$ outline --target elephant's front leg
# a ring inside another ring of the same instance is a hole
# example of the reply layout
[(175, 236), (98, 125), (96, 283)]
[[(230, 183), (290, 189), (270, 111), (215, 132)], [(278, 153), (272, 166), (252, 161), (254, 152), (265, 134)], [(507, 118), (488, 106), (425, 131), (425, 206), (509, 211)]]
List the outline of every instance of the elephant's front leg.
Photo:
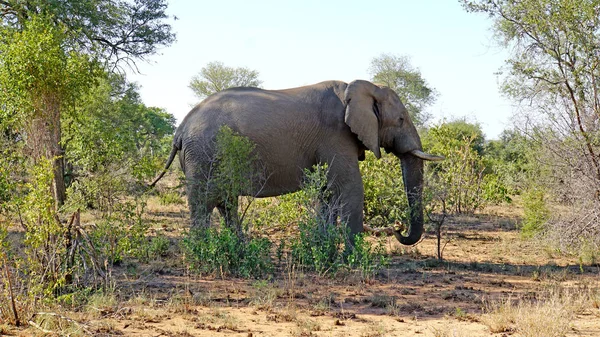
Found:
[(332, 192), (332, 196), (331, 203), (342, 223), (348, 227), (350, 243), (353, 244), (355, 236), (363, 231), (363, 217), (364, 195), (364, 189), (358, 163), (345, 163), (338, 160), (338, 162), (333, 162), (328, 173), (329, 187)]

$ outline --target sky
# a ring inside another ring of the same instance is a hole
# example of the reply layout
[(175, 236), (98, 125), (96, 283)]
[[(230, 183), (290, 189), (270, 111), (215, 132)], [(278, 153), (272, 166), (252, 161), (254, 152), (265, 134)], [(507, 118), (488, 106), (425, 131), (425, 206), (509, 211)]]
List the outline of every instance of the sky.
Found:
[(425, 80), (438, 94), (436, 102), (426, 110), (433, 115), (432, 123), (464, 117), (470, 122), (479, 122), (487, 139), (495, 139), (505, 129), (511, 127), (510, 119), (513, 109), (511, 102), (500, 94), (498, 73), (509, 55), (493, 40), (492, 21), (484, 15), (466, 12), (457, 0), (343, 0), (278, 0), (272, 1), (250, 0), (170, 0), (167, 14), (176, 16), (177, 20), (169, 20), (178, 39), (173, 45), (163, 48), (146, 62), (138, 62), (139, 73), (128, 73), (128, 79), (138, 82), (142, 99), (146, 105), (164, 108), (176, 117), (178, 125), (192, 107), (199, 101), (188, 86), (191, 78), (210, 62), (219, 61), (230, 67), (246, 67), (258, 71), (264, 89), (282, 89), (312, 84), (327, 80), (340, 80), (348, 82), (358, 79), (370, 79), (368, 70), (372, 59), (383, 54), (406, 55)]

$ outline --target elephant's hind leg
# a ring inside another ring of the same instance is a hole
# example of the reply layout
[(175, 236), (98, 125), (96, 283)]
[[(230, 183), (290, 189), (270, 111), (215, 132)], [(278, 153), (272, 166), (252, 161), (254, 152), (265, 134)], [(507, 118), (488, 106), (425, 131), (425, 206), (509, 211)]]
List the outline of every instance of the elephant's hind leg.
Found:
[(188, 196), (188, 204), (190, 211), (191, 228), (209, 228), (211, 221), (211, 215), (214, 208), (218, 206), (219, 203), (216, 197), (213, 184), (205, 179), (200, 174), (195, 174), (187, 177), (186, 192)]
[(241, 221), (238, 214), (238, 197), (233, 198), (229, 198), (225, 201), (220, 203), (217, 207), (221, 215), (225, 220), (225, 224), (232, 230), (233, 230), (240, 239), (244, 239), (244, 233), (242, 227)]

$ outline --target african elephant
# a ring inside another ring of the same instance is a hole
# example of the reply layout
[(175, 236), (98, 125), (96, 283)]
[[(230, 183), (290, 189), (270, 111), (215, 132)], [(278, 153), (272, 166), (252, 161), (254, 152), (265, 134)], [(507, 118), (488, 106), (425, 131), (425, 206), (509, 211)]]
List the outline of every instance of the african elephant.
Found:
[(377, 158), (381, 157), (380, 148), (392, 153), (401, 160), (404, 183), (410, 207), (410, 226), (405, 236), (397, 228), (395, 234), (402, 244), (413, 245), (420, 240), (423, 230), (423, 213), (421, 192), (423, 183), (423, 160), (438, 160), (442, 158), (423, 153), (420, 138), (402, 102), (393, 90), (362, 80), (357, 80), (348, 84), (340, 81), (328, 81), (301, 87), (282, 90), (266, 90), (255, 88), (233, 88), (211, 95), (191, 110), (178, 128), (174, 137), (172, 150), (164, 171), (159, 175), (151, 185), (155, 184), (169, 167), (178, 151), (181, 165), (187, 180), (186, 187), (193, 225), (217, 207), (222, 213), (226, 212), (224, 201), (217, 198), (203, 198), (198, 191), (199, 184), (205, 184), (206, 169), (211, 165), (206, 161), (214, 151), (214, 139), (220, 127), (225, 125), (254, 142), (256, 155), (264, 165), (268, 178), (258, 189), (247, 194), (259, 197), (275, 196), (296, 191), (301, 188), (304, 169), (309, 169), (319, 163), (328, 163), (328, 183), (333, 197), (337, 197), (343, 204), (342, 220), (347, 223), (351, 236), (363, 231), (363, 215), (364, 191), (358, 161), (364, 158), (366, 149), (372, 151)]

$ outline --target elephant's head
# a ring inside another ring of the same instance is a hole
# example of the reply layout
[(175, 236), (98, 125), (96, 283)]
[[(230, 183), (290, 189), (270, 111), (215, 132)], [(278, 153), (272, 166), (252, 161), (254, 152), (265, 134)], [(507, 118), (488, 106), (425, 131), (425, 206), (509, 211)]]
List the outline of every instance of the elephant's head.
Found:
[(423, 211), (422, 198), (423, 176), (423, 160), (440, 160), (444, 158), (423, 153), (420, 138), (415, 127), (412, 122), (405, 107), (395, 92), (388, 87), (379, 87), (368, 81), (357, 80), (348, 84), (345, 93), (346, 110), (345, 115), (345, 122), (358, 137), (365, 147), (372, 151), (377, 158), (381, 157), (380, 148), (383, 147), (387, 152), (391, 152), (401, 160), (402, 168), (402, 174), (410, 208), (410, 226), (406, 236), (401, 233), (402, 229), (395, 229), (394, 234), (402, 244), (409, 245), (416, 244), (421, 238), (423, 231)]

